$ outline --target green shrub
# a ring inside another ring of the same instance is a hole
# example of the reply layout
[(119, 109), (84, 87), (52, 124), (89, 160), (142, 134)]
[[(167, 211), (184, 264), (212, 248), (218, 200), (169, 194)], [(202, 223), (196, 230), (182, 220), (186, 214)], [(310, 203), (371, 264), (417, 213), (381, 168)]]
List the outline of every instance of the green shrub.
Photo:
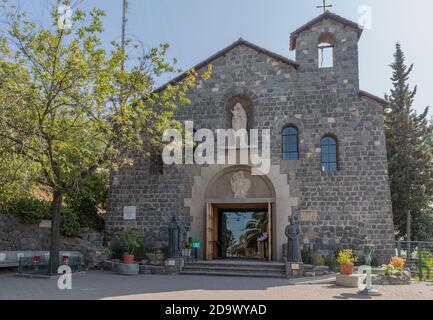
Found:
[(433, 278), (433, 257), (429, 256), (431, 257), (426, 258), (424, 262), (424, 264), (426, 268), (426, 279), (428, 280), (432, 280)]
[(109, 258), (115, 259), (119, 259), (119, 260), (123, 259), (123, 255), (125, 251), (125, 247), (118, 244), (115, 245), (111, 246), (110, 249), (111, 253), (111, 257)]
[(169, 247), (166, 245), (162, 245), (164, 246), (161, 246), (159, 250), (166, 256), (168, 256), (169, 252)]
[(61, 227), (61, 234), (65, 236), (70, 237), (76, 236), (78, 235), (80, 231), (80, 227), (79, 220), (77, 216), (73, 210), (68, 208), (62, 208), (61, 213), (61, 221), (60, 219)]
[(12, 214), (20, 216), (26, 224), (38, 224), (42, 220), (46, 219), (50, 219), (50, 204), (46, 202), (30, 198), (20, 198), (11, 200), (4, 208), (5, 211)]
[(321, 255), (317, 253), (316, 253), (311, 256), (311, 263), (315, 266), (320, 266), (324, 265), (324, 262), (325, 260), (322, 255)]
[(311, 255), (311, 253), (309, 249), (302, 249), (301, 252), (301, 257), (304, 264), (312, 264)]
[(105, 210), (106, 197), (108, 189), (108, 174), (104, 171), (97, 171), (88, 177), (80, 186), (79, 190), (70, 190), (65, 193), (64, 200), (68, 207), (72, 208), (78, 216), (81, 227), (87, 227), (100, 232), (104, 230), (104, 221), (103, 214)]
[(371, 267), (377, 268), (381, 266), (381, 265), (377, 256), (373, 256), (371, 262)]
[(329, 267), (330, 271), (338, 271), (339, 265), (335, 256), (336, 255), (332, 255), (327, 257), (324, 259), (324, 265)]
[(356, 266), (359, 266), (366, 265), (366, 261), (364, 256), (360, 256), (359, 258), (358, 256), (358, 260), (355, 263)]
[(135, 259), (136, 261), (140, 261), (146, 259), (147, 257), (147, 251), (148, 253), (146, 246), (143, 245), (143, 244), (139, 244), (141, 245), (135, 250)]
[[(51, 219), (51, 203), (30, 198), (18, 198), (11, 201), (2, 208), (2, 211), (5, 212), (16, 215), (22, 218), (25, 223), (30, 224), (39, 224), (42, 220)], [(62, 208), (60, 221), (61, 227), (61, 234), (64, 236), (70, 237), (78, 235), (80, 231), (80, 225), (77, 216), (73, 210), (68, 208)]]

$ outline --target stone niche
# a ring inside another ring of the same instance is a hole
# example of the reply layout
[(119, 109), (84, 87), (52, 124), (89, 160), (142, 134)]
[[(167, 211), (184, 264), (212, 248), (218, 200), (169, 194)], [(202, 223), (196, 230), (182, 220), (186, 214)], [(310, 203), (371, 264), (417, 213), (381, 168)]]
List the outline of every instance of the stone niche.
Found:
[(247, 116), (247, 130), (255, 127), (254, 119), (253, 104), (251, 98), (244, 94), (237, 94), (232, 96), (227, 100), (226, 107), (226, 129), (232, 128), (232, 120), (233, 116), (232, 111), (237, 103), (240, 103), (245, 111)]

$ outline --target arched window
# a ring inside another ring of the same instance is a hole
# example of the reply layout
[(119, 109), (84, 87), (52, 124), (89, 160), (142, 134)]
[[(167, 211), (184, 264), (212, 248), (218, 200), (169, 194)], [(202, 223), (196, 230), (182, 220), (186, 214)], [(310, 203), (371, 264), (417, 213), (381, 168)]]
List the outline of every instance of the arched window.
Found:
[(289, 127), (284, 128), (282, 132), (282, 159), (285, 160), (298, 160), (299, 158), (298, 141), (298, 129), (292, 126), (287, 126)]
[(318, 60), (319, 68), (331, 68), (334, 66), (335, 58), (334, 48), (335, 46), (335, 40), (334, 36), (330, 33), (322, 33), (319, 39), (318, 50)]
[(321, 162), (322, 172), (336, 172), (338, 168), (338, 144), (336, 139), (330, 136), (326, 136), (321, 139)]

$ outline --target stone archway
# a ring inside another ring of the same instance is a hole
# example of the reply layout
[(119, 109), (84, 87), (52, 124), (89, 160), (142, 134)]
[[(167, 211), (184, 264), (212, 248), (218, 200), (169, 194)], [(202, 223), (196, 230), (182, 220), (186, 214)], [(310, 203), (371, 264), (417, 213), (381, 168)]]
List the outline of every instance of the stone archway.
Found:
[[(251, 170), (250, 166), (228, 165), (212, 165), (200, 168), (200, 175), (194, 177), (194, 182), (192, 187), (191, 198), (184, 199), (184, 206), (189, 209), (189, 213), (191, 217), (191, 229), (188, 236), (200, 238), (203, 245), (206, 238), (206, 216), (209, 203), (219, 203), (224, 202), (232, 204), (236, 203), (240, 204), (268, 202), (272, 204), (273, 220), (272, 228), (273, 238), (273, 249), (274, 251), (273, 260), (281, 260), (283, 255), (282, 246), (285, 242), (284, 229), (287, 224), (289, 218), (292, 214), (292, 207), (298, 206), (298, 198), (290, 197), (290, 187), (288, 183), (287, 174), (280, 174), (280, 165), (272, 165), (268, 174), (263, 176), (250, 176), (252, 179), (252, 187), (246, 198), (240, 199), (234, 199), (230, 186), (227, 182), (229, 175), (237, 170), (243, 170), (247, 172)], [(199, 253), (199, 258), (204, 258), (202, 249)]]

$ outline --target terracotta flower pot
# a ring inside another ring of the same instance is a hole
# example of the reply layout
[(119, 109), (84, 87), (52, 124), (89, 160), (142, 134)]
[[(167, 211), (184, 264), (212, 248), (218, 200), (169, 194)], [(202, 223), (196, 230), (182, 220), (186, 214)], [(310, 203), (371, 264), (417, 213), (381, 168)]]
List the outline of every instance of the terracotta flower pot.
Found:
[(352, 275), (354, 270), (354, 264), (352, 263), (340, 263), (340, 273), (343, 275)]
[(134, 255), (129, 254), (125, 253), (123, 257), (123, 263), (126, 264), (133, 264), (134, 262)]

